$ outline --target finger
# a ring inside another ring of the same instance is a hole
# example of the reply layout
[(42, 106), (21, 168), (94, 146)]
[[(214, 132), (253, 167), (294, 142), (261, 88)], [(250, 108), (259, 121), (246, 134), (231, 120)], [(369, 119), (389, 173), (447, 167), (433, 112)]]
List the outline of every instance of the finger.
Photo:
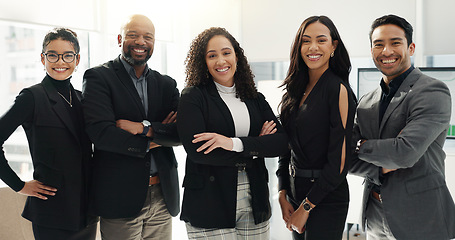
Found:
[(200, 152), (207, 148), (211, 146), (214, 142), (213, 140), (210, 140), (208, 141), (202, 145), (197, 149), (197, 152)]
[(32, 196), (34, 196), (38, 198), (43, 200), (47, 200), (48, 198), (44, 196), (39, 194), (40, 193), (36, 193)]
[(277, 132), (277, 129), (275, 128), (269, 133), (272, 134), (273, 134)]
[(50, 191), (56, 192), (57, 190), (58, 189), (45, 185), (40, 183), (39, 185), (38, 185), (40, 189)]
[(212, 139), (216, 136), (215, 135), (207, 133), (200, 133), (202, 134), (198, 134), (194, 135), (193, 143), (197, 143), (203, 141), (207, 141)]
[(163, 121), (164, 122), (168, 122), (170, 118), (171, 118), (174, 113), (174, 111), (171, 111), (166, 117)]
[(212, 151), (217, 148), (218, 148), (220, 147), (215, 144), (212, 144), (204, 153), (204, 154), (208, 154)]
[(171, 123), (176, 122), (177, 114), (177, 112), (176, 112), (170, 117), (172, 118), (170, 118), (168, 123)]

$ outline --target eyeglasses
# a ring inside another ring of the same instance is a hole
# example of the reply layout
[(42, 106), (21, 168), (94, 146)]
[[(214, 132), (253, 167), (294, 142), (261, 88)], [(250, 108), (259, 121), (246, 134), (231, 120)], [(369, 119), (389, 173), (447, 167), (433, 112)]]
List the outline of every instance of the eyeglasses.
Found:
[(60, 57), (61, 56), (62, 56), (62, 60), (67, 63), (70, 63), (74, 61), (77, 54), (69, 52), (68, 53), (60, 54), (54, 53), (50, 52), (52, 53), (41, 53), (46, 56), (46, 59), (51, 63), (55, 63), (59, 61)]

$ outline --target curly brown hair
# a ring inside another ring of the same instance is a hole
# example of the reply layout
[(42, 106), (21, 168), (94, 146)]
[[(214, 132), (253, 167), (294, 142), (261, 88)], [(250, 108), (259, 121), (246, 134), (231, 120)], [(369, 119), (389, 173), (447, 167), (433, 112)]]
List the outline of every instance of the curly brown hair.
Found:
[(206, 62), (205, 57), (209, 40), (216, 36), (220, 35), (225, 37), (229, 40), (233, 47), (237, 58), (237, 70), (234, 76), (234, 81), (236, 88), (236, 97), (239, 97), (243, 101), (246, 99), (256, 98), (258, 93), (254, 81), (254, 76), (248, 63), (244, 51), (236, 40), (226, 29), (218, 27), (213, 27), (203, 31), (193, 40), (185, 61), (186, 68), (185, 72), (187, 77), (185, 81), (187, 86), (199, 86), (206, 85), (212, 81), (212, 77), (209, 73)]

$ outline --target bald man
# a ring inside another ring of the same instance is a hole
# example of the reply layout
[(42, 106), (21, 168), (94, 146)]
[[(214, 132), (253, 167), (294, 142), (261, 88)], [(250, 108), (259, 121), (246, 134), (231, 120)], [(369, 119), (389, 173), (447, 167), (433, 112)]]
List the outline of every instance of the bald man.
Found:
[(147, 62), (153, 53), (155, 40), (155, 29), (151, 20), (142, 15), (133, 15), (122, 25), (121, 32), (118, 36), (118, 44), (121, 50), (121, 55), (113, 60), (87, 70), (84, 75), (83, 106), (87, 133), (94, 144), (93, 178), (90, 193), (90, 211), (94, 214), (101, 216), (100, 224), (102, 239), (109, 240), (171, 239), (171, 216), (176, 216), (179, 212), (179, 194), (177, 170), (177, 164), (172, 147), (180, 144), (175, 124), (176, 111), (179, 99), (179, 93), (174, 79), (149, 68)]

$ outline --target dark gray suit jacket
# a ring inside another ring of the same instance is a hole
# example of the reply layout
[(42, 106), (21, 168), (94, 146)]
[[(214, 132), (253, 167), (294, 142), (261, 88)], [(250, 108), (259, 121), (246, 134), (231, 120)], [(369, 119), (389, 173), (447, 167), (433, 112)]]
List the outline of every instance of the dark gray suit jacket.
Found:
[[(429, 77), (421, 73), (419, 69), (414, 69), (403, 82), (390, 103), (384, 114), (382, 122), (379, 122), (379, 108), (382, 89), (378, 88), (362, 97), (358, 106), (355, 120), (353, 140), (366, 139), (353, 163), (350, 173), (365, 177), (365, 183), (362, 212), (363, 226), (365, 222), (365, 212), (373, 183), (381, 186), (381, 192), (386, 219), (394, 236), (398, 239), (449, 239), (455, 237), (455, 206), (445, 181), (445, 170), (444, 166), (445, 156), (443, 149), (451, 114), (451, 98), (449, 90), (443, 82)], [(382, 184), (379, 179), (381, 168), (399, 169), (385, 175)]]
[[(138, 214), (144, 204), (148, 187), (150, 172), (150, 154), (153, 154), (157, 165), (160, 182), (166, 204), (170, 214), (175, 217), (179, 212), (179, 186), (177, 174), (177, 164), (172, 147), (180, 144), (176, 124), (160, 124), (171, 111), (177, 111), (179, 96), (175, 80), (152, 70), (147, 77), (148, 105), (149, 112), (146, 113), (132, 81), (119, 58), (101, 65), (87, 70), (84, 75), (83, 96), (83, 106), (86, 124), (86, 130), (95, 147), (93, 160), (94, 166), (94, 171), (89, 209), (95, 214), (107, 218), (121, 218), (132, 217)], [(133, 135), (115, 126), (118, 119), (124, 119), (136, 122), (141, 122), (146, 119), (151, 122), (154, 133), (153, 139), (137, 135)], [(147, 152), (149, 140), (162, 145)]]

